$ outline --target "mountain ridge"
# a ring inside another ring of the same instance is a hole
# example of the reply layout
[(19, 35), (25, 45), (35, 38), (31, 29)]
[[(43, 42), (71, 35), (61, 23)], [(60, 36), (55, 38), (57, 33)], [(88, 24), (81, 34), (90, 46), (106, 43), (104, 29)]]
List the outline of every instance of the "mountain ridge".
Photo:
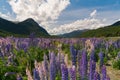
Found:
[[(67, 35), (68, 39), (69, 38), (75, 37), (73, 38), (82, 37), (120, 37), (120, 21), (115, 22), (114, 24), (107, 26), (106, 26), (96, 29), (89, 30), (89, 29), (85, 31), (83, 30), (84, 31), (81, 30), (73, 31), (69, 33), (66, 34), (66, 33), (62, 35), (59, 36), (64, 37)], [(74, 34), (76, 35), (71, 35), (71, 33)], [(82, 32), (81, 33), (81, 31), (82, 31)]]
[[(23, 36), (28, 36), (29, 34), (34, 32), (38, 37), (42, 37), (41, 36), (43, 37), (50, 36), (47, 31), (43, 28), (36, 22), (31, 18), (29, 18), (21, 22), (14, 23), (14, 22), (9, 21), (2, 18), (0, 18), (0, 31), (3, 35), (5, 31), (7, 33), (6, 36), (9, 34), (15, 36), (19, 36), (17, 35), (21, 36), (25, 35)], [(2, 36), (1, 34), (0, 36)], [(3, 36), (5, 36), (4, 34)]]
[(36, 21), (33, 20), (35, 19), (29, 18), (21, 22), (13, 22), (6, 20), (2, 18), (0, 18), (0, 36), (4, 37), (8, 36), (23, 37), (27, 37), (32, 33), (36, 33), (34, 34), (38, 37), (47, 37), (56, 38), (54, 37), (61, 38), (72, 38), (87, 37), (113, 37), (120, 36), (120, 21), (118, 21), (111, 25), (102, 27), (97, 29), (89, 30), (90, 29), (81, 30), (71, 31), (73, 32), (63, 34), (61, 35), (54, 35), (54, 36), (49, 34), (46, 30), (39, 25)]

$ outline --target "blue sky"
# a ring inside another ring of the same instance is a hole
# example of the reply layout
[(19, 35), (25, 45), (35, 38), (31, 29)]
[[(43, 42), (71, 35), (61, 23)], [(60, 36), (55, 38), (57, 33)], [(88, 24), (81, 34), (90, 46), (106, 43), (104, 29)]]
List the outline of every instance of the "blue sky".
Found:
[[(48, 32), (52, 34), (60, 34), (70, 32), (74, 30), (80, 29), (79, 30), (88, 28), (91, 29), (102, 27), (106, 25), (112, 24), (113, 23), (119, 20), (120, 20), (120, 0), (68, 0), (64, 1), (60, 0), (61, 1), (55, 0), (47, 0), (48, 2), (40, 2), (43, 0), (35, 0), (42, 3), (39, 3), (44, 5), (40, 6), (40, 9), (45, 9), (45, 11), (43, 10), (37, 10), (36, 7), (37, 1), (36, 3), (31, 5), (32, 4), (25, 4), (28, 2), (23, 2), (26, 0), (16, 0), (16, 2), (15, 2), (11, 0), (0, 0), (0, 17), (10, 20), (16, 21), (15, 20), (21, 21), (30, 17), (33, 18), (41, 25), (46, 29), (47, 29)], [(52, 7), (51, 10), (47, 8)], [(88, 23), (89, 27), (85, 27), (87, 26)], [(47, 7), (46, 7), (45, 3), (46, 4), (47, 3)], [(100, 25), (98, 26), (96, 28), (96, 25)], [(57, 4), (58, 6), (54, 5)], [(56, 6), (57, 8), (53, 7)], [(25, 1), (30, 1), (28, 0), (27, 0)], [(51, 3), (52, 1), (53, 3), (53, 4)], [(20, 11), (24, 10), (23, 11), (23, 12)], [(92, 17), (91, 15), (92, 13)], [(33, 9), (30, 9), (31, 8)], [(39, 13), (40, 12), (42, 13)], [(90, 24), (92, 25), (89, 25)], [(76, 26), (78, 27), (75, 27)]]

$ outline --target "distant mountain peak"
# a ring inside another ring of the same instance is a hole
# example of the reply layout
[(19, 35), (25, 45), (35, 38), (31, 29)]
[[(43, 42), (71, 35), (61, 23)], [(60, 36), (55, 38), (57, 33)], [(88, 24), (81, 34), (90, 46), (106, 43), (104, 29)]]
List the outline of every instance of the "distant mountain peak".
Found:
[(117, 23), (112, 24), (112, 26), (120, 26), (120, 21), (115, 22)]
[(27, 19), (22, 22), (29, 23), (33, 23), (38, 24), (34, 19), (30, 18)]
[(31, 18), (29, 18), (23, 21), (31, 21), (35, 22), (35, 20)]

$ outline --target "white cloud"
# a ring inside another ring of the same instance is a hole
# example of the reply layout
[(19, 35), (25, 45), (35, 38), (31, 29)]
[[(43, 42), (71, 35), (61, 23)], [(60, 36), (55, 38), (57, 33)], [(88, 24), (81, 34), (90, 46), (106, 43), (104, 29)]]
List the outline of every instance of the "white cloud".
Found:
[(90, 29), (96, 29), (105, 25), (105, 24), (102, 23), (102, 20), (91, 18), (93, 19), (88, 18), (90, 19), (86, 18), (87, 19), (79, 20), (78, 20), (72, 23), (68, 24), (61, 25), (60, 27), (56, 27), (48, 32), (54, 35), (55, 34), (60, 34), (72, 32), (72, 31), (77, 30)]
[(70, 4), (70, 0), (9, 0), (8, 2), (11, 6), (13, 11), (16, 15), (16, 19), (20, 21), (24, 20), (28, 18), (32, 18), (34, 19), (40, 24), (44, 26), (46, 26), (46, 25), (49, 21), (53, 21), (57, 19), (58, 19), (58, 18), (63, 10), (67, 8), (66, 7)]
[(58, 27), (56, 27), (51, 30), (49, 30), (49, 33), (54, 34), (52, 35), (58, 34), (62, 34), (71, 32), (75, 30), (91, 29), (96, 29), (104, 26), (108, 24), (105, 24), (106, 19), (105, 18), (103, 19), (98, 19), (94, 17), (96, 15), (97, 11), (98, 10), (94, 10), (91, 14), (90, 12), (90, 18), (88, 18), (80, 19), (71, 23), (65, 24)]
[(97, 12), (97, 10), (94, 10), (91, 14), (90, 12), (90, 17), (95, 17)]
[(117, 20), (120, 21), (120, 19)]
[(9, 12), (5, 14), (4, 15), (1, 11), (0, 13), (0, 17), (5, 18), (3, 19), (11, 20), (12, 22), (13, 19), (10, 13)]

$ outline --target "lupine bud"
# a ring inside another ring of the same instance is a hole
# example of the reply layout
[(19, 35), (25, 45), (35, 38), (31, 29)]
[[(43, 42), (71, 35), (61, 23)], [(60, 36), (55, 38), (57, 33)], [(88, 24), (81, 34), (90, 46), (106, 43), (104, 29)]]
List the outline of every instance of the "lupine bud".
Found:
[[(60, 67), (61, 64), (60, 62), (61, 58), (61, 55), (62, 54), (58, 53), (56, 58), (56, 62), (57, 70), (61, 70), (60, 69), (61, 65)], [(58, 72), (59, 72), (60, 71), (58, 71)]]
[(70, 80), (76, 80), (76, 71), (75, 66), (72, 66), (72, 68), (70, 68), (69, 72), (70, 76)]
[(56, 74), (56, 65), (55, 54), (53, 53), (51, 53), (50, 64), (50, 80), (55, 80)]
[(70, 47), (71, 57), (72, 61), (72, 65), (75, 65), (76, 67), (77, 55), (77, 50), (73, 48), (75, 47), (71, 46)]
[(102, 69), (101, 73), (102, 71), (102, 80), (105, 80), (106, 78), (106, 72), (107, 74), (106, 70), (106, 66), (104, 65), (103, 65)]
[(89, 76), (89, 80), (93, 80), (93, 78), (95, 71), (96, 67), (96, 63), (94, 61), (90, 61), (90, 71)]
[(104, 55), (101, 51), (99, 54), (100, 62), (99, 67), (100, 71), (102, 67), (104, 62)]
[(49, 71), (48, 65), (49, 66), (47, 59), (47, 56), (45, 55), (44, 54), (44, 59), (43, 64), (46, 77), (48, 80)]
[(107, 74), (106, 79), (106, 80), (110, 80), (110, 78)]
[(82, 73), (82, 58), (81, 60), (82, 56), (82, 52), (80, 50), (78, 53), (78, 65), (79, 77), (81, 77)]
[(45, 80), (45, 70), (44, 72), (43, 62), (41, 65), (40, 63), (38, 68), (39, 72), (39, 75), (41, 80)]
[(19, 75), (17, 75), (17, 80), (23, 80), (21, 76)]
[(61, 56), (60, 60), (61, 64), (65, 64), (65, 55), (63, 54), (61, 54)]
[(100, 75), (98, 72), (95, 72), (94, 75), (93, 80), (101, 80)]
[(37, 69), (34, 69), (33, 72), (33, 80), (40, 80), (39, 73)]
[(68, 69), (65, 64), (61, 64), (61, 70), (62, 76), (62, 80), (68, 80)]
[(85, 50), (83, 50), (82, 53), (81, 65), (82, 75), (81, 73), (81, 78), (84, 79), (87, 75), (87, 64), (88, 66), (87, 58), (87, 54)]
[(96, 61), (95, 54), (94, 50), (92, 50), (90, 56), (90, 60), (94, 61), (95, 62)]

